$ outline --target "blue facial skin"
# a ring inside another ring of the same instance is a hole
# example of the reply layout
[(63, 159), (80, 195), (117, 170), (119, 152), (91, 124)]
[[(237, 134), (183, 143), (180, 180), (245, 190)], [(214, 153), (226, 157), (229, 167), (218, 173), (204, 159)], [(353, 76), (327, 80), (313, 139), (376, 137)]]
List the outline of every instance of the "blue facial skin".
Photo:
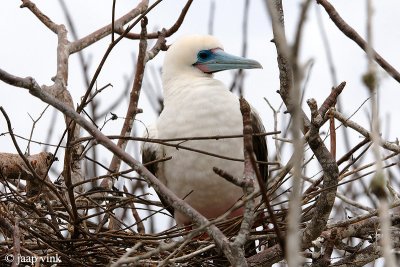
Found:
[(219, 48), (207, 50), (202, 50), (198, 52), (197, 57), (197, 61), (192, 65), (198, 68), (205, 73), (214, 73), (220, 71), (231, 69), (243, 69), (262, 68), (261, 64), (255, 60), (247, 59), (242, 57), (231, 55), (225, 52)]

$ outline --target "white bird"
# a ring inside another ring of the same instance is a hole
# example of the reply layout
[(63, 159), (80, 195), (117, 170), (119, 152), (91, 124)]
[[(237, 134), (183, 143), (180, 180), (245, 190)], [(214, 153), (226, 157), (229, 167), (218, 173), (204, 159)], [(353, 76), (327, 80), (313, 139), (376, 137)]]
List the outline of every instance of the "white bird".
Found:
[[(148, 127), (144, 136), (150, 138), (167, 139), (185, 137), (201, 137), (243, 134), (242, 116), (240, 110), (238, 97), (230, 92), (223, 83), (213, 78), (212, 73), (230, 69), (239, 69), (262, 68), (257, 61), (231, 55), (225, 52), (219, 41), (211, 36), (196, 35), (183, 37), (170, 46), (165, 56), (162, 75), (162, 79), (164, 99), (164, 107), (157, 121)], [(244, 162), (228, 160), (179, 148), (147, 142), (142, 146), (142, 159), (144, 163), (171, 156), (172, 159), (149, 165), (148, 169), (172, 191), (207, 218), (211, 219), (220, 216), (233, 206), (243, 195), (243, 189), (227, 181), (213, 172), (213, 167), (217, 167), (236, 177), (243, 178)], [(218, 139), (178, 141), (174, 142), (195, 149), (233, 158), (243, 159), (243, 138), (231, 138), (229, 139)], [(267, 149), (265, 137), (255, 136), (253, 140), (255, 152), (258, 160), (267, 162)], [(184, 215), (175, 210), (161, 199), (166, 208), (174, 217), (178, 225), (187, 225), (192, 222)], [(264, 132), (264, 128), (254, 108), (252, 112), (253, 131), (257, 133)], [(267, 169), (266, 165), (260, 165), (260, 172), (267, 178)], [(243, 214), (243, 208), (231, 213), (231, 217)]]

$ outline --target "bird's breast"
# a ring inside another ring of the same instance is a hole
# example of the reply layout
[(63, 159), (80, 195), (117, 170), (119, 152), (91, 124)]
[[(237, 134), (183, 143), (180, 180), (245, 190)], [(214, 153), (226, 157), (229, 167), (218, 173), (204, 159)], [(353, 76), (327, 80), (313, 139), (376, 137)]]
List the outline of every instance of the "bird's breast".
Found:
[[(189, 140), (173, 142), (183, 147), (179, 148), (163, 146), (166, 156), (172, 156), (171, 160), (162, 163), (163, 171), (167, 185), (178, 197), (182, 198), (206, 217), (211, 218), (221, 215), (233, 205), (242, 195), (242, 189), (226, 181), (213, 172), (213, 167), (217, 167), (237, 177), (243, 177), (243, 162), (233, 161), (222, 157), (243, 159), (243, 147), (242, 138), (216, 138), (204, 140)], [(159, 138), (202, 137), (242, 134), (242, 119), (239, 107), (238, 98), (228, 91), (222, 90), (213, 90), (203, 91), (194, 89), (189, 93), (183, 94), (174, 101), (168, 101), (157, 123)], [(176, 214), (176, 221), (181, 224), (188, 223), (187, 218), (180, 214)], [(192, 151), (185, 149), (184, 147), (196, 150)]]

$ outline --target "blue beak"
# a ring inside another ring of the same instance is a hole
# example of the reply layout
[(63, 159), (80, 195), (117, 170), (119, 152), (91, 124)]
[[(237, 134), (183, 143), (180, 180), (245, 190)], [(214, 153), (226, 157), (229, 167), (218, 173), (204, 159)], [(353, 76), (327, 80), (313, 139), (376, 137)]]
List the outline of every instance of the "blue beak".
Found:
[(248, 59), (241, 57), (232, 55), (225, 52), (221, 49), (217, 48), (215, 49), (207, 50), (203, 50), (198, 53), (198, 58), (197, 62), (192, 65), (198, 68), (205, 73), (212, 73), (225, 70), (234, 69), (245, 69), (262, 68), (261, 64), (254, 60)]

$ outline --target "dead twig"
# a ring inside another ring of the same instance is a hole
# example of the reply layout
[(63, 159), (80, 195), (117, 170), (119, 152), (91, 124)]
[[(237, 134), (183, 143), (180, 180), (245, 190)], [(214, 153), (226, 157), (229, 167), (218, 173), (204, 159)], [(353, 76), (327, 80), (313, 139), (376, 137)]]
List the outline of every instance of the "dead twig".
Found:
[[(323, 6), (325, 10), (328, 14), (332, 20), (339, 29), (341, 31), (348, 37), (352, 40), (357, 43), (360, 48), (367, 52), (368, 43), (349, 25), (343, 19), (332, 5), (326, 0), (317, 0), (317, 3)], [(373, 49), (372, 50), (373, 59), (391, 76), (398, 82), (400, 82), (400, 73)]]

